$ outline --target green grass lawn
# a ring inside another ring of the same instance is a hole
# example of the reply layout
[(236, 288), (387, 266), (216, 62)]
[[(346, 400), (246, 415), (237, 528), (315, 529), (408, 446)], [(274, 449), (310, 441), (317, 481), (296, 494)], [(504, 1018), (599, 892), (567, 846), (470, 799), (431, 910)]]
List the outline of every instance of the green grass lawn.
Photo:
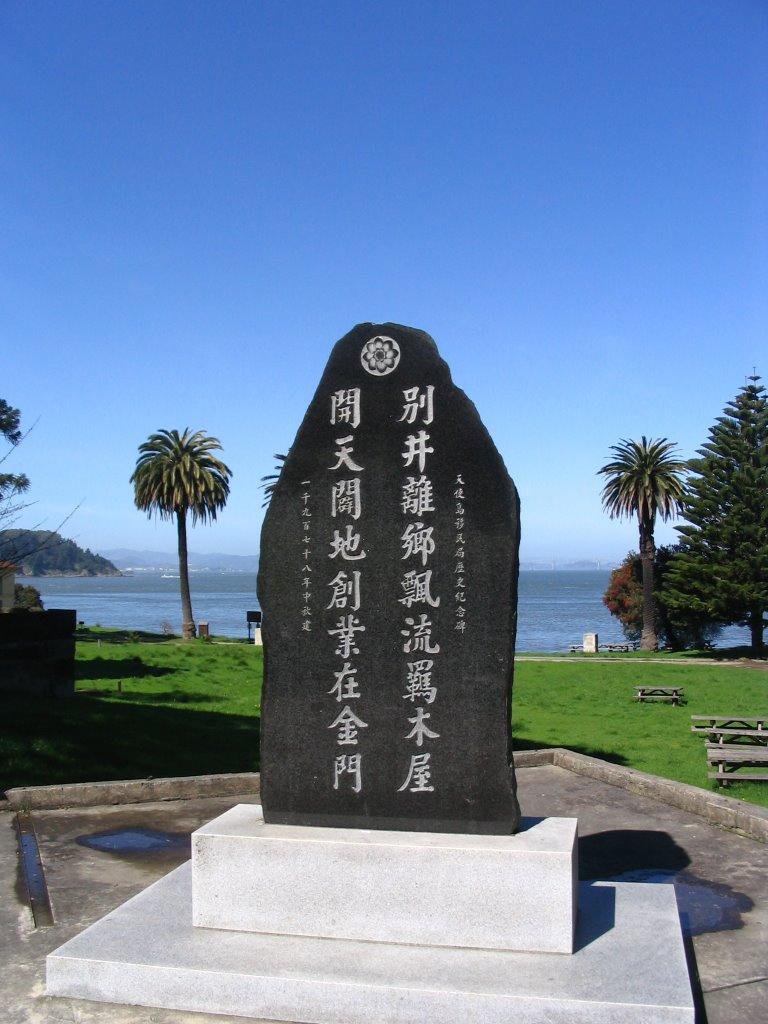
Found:
[[(187, 643), (174, 639), (95, 631), (77, 644), (77, 692), (74, 699), (45, 700), (6, 696), (0, 698), (0, 787), (258, 770), (258, 709), (262, 669), (261, 649), (248, 644)], [(519, 661), (516, 668), (513, 721), (516, 749), (562, 746), (680, 781), (715, 788), (707, 779), (703, 737), (690, 734), (690, 714), (718, 713), (754, 715), (768, 712), (768, 671), (700, 664), (674, 665), (662, 656), (650, 664), (631, 659), (592, 662), (580, 657), (549, 662)], [(637, 704), (632, 700), (634, 685), (683, 685), (687, 704), (678, 708), (663, 704)], [(768, 784), (742, 783), (732, 786), (727, 792), (768, 806)]]

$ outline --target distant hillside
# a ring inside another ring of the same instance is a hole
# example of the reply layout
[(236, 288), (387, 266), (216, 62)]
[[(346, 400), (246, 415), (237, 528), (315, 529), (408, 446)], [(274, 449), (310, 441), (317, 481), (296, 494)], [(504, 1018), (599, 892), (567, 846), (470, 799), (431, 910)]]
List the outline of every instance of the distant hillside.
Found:
[[(178, 557), (177, 553), (119, 548), (104, 551), (104, 555), (121, 569), (138, 569), (146, 571), (165, 571), (171, 569), (178, 573)], [(222, 553), (203, 553), (189, 552), (189, 569), (229, 572), (256, 572), (258, 568), (258, 555), (233, 555)]]
[(0, 532), (0, 560), (14, 562), (21, 567), (22, 575), (30, 576), (120, 576), (120, 570), (109, 560), (77, 545), (74, 541), (63, 538), (58, 534), (48, 531), (6, 530)]

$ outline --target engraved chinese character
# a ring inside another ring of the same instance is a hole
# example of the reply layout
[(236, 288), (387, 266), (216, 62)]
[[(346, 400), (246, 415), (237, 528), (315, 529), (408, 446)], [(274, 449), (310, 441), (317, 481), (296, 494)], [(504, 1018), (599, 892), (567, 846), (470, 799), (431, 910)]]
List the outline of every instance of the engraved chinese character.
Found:
[(408, 476), (402, 487), (401, 507), (404, 513), (411, 513), (417, 516), (421, 516), (426, 512), (434, 512), (433, 495), (433, 485), (427, 477), (423, 475), (419, 477)]
[(357, 521), (361, 512), (361, 494), (359, 477), (337, 481), (332, 486), (332, 502), (331, 513), (334, 518), (338, 515), (347, 514)]
[(401, 585), (406, 596), (398, 600), (409, 608), (415, 603), (426, 603), (433, 607), (438, 607), (440, 603), (440, 597), (433, 597), (430, 592), (432, 569), (420, 573), (413, 570), (405, 573)]
[(403, 652), (407, 653), (421, 651), (428, 653), (439, 653), (441, 647), (437, 644), (432, 644), (432, 623), (426, 614), (421, 614), (417, 620), (411, 617), (405, 618), (405, 623), (408, 628), (400, 631), (402, 636), (407, 638), (403, 644)]
[(327, 608), (345, 608), (349, 607), (352, 612), (360, 609), (360, 571), (354, 571), (350, 574), (341, 570), (328, 585), (333, 588), (330, 602)]
[(428, 784), (431, 780), (430, 753), (411, 755), (408, 776), (397, 792), (401, 792), (407, 789), (411, 792), (434, 792), (434, 786)]
[(458, 631), (463, 634), (466, 629), (466, 621), (463, 619), (461, 619), (456, 622), (455, 628), (457, 632)]
[(358, 733), (361, 728), (367, 728), (367, 724), (354, 713), (349, 705), (345, 706), (334, 721), (328, 728), (338, 730), (336, 739), (337, 745), (358, 745)]
[(351, 788), (353, 793), (359, 793), (362, 787), (361, 766), (362, 754), (349, 755), (345, 754), (336, 757), (334, 763), (334, 777), (333, 786), (334, 790), (338, 790), (340, 786), (341, 775), (351, 775), (353, 779)]
[(342, 466), (342, 465), (354, 472), (363, 472), (363, 467), (357, 464), (352, 458), (353, 448), (352, 443), (354, 436), (350, 435), (346, 437), (336, 439), (336, 444), (340, 446), (335, 453), (337, 459), (337, 463), (329, 468), (334, 471)]
[(422, 421), (425, 426), (431, 424), (433, 419), (433, 400), (434, 386), (430, 385), (423, 390), (418, 387), (403, 389), (404, 401), (403, 414), (398, 422), (406, 422), (413, 425), (419, 413), (423, 411)]
[(414, 555), (421, 556), (422, 566), (426, 565), (429, 556), (435, 552), (435, 543), (432, 536), (434, 527), (425, 527), (422, 521), (408, 524), (401, 538), (404, 553), (402, 561)]
[(360, 388), (340, 390), (332, 394), (331, 407), (331, 424), (335, 425), (342, 422), (347, 423), (353, 428), (358, 427), (360, 420)]
[(309, 619), (305, 619), (302, 623), (302, 631), (310, 632), (312, 628)]
[(405, 464), (405, 468), (411, 466), (415, 459), (418, 459), (418, 472), (423, 475), (426, 459), (426, 455), (434, 452), (433, 447), (427, 447), (427, 442), (431, 438), (423, 429), (416, 435), (409, 435), (406, 439), (406, 449), (401, 454)]
[(429, 729), (425, 722), (425, 720), (431, 717), (430, 713), (425, 711), (424, 707), (416, 707), (414, 718), (409, 718), (408, 721), (413, 724), (413, 729), (406, 735), (405, 739), (414, 739), (418, 747), (422, 747), (425, 738), (432, 739), (439, 738), (439, 734)]
[(357, 669), (352, 667), (350, 661), (345, 661), (343, 668), (339, 672), (334, 672), (335, 680), (334, 684), (328, 693), (333, 694), (338, 702), (359, 698), (360, 694), (357, 688), (359, 684), (356, 675)]
[[(408, 663), (408, 669), (406, 681), (406, 692), (402, 697), (413, 702), (417, 699), (424, 699), (429, 705), (434, 701), (437, 691), (435, 687), (431, 685), (432, 669), (435, 661), (428, 659), (424, 659)], [(409, 719), (412, 723), (415, 719)]]
[(366, 627), (360, 624), (359, 619), (351, 614), (341, 617), (336, 624), (336, 628), (327, 631), (330, 636), (338, 636), (337, 647), (334, 653), (346, 660), (350, 655), (359, 653), (359, 649), (356, 645), (355, 633), (365, 631)]
[(361, 535), (355, 532), (349, 524), (342, 535), (339, 530), (334, 530), (334, 535), (330, 545), (332, 549), (328, 557), (335, 558), (340, 555), (343, 560), (358, 560), (366, 557), (366, 551), (358, 551), (361, 543)]

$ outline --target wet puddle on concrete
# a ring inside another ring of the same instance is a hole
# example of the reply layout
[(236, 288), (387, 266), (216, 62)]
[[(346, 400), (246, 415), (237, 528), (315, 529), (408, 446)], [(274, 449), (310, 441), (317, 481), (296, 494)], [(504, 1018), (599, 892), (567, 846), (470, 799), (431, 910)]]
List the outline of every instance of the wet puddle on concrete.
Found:
[(723, 884), (712, 882), (689, 873), (649, 869), (634, 869), (611, 877), (609, 881), (666, 884), (674, 884), (683, 928), (687, 935), (696, 936), (704, 933), (740, 929), (744, 924), (741, 915), (751, 910), (754, 905), (750, 897)]
[(102, 832), (77, 837), (76, 842), (91, 849), (123, 856), (137, 856), (167, 853), (188, 853), (190, 849), (190, 834), (160, 831), (147, 828), (137, 827)]

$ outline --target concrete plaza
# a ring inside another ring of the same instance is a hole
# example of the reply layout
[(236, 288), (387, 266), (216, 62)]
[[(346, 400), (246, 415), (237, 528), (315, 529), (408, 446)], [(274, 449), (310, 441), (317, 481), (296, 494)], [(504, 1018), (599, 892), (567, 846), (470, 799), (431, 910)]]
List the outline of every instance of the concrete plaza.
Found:
[[(768, 845), (716, 827), (692, 814), (552, 765), (518, 769), (521, 806), (527, 816), (578, 816), (580, 836), (580, 872), (582, 879), (613, 879), (675, 885), (684, 928), (688, 935), (695, 995), (701, 999), (700, 1020), (718, 1024), (765, 1020), (768, 986)], [(54, 926), (35, 928), (19, 872), (13, 812), (0, 815), (0, 959), (4, 980), (4, 1018), (12, 1024), (84, 1024), (88, 1022), (187, 1024), (231, 1018), (49, 998), (45, 995), (44, 966), (46, 954), (189, 857), (189, 833), (236, 803), (259, 801), (257, 793), (238, 796), (32, 812), (54, 915)]]

